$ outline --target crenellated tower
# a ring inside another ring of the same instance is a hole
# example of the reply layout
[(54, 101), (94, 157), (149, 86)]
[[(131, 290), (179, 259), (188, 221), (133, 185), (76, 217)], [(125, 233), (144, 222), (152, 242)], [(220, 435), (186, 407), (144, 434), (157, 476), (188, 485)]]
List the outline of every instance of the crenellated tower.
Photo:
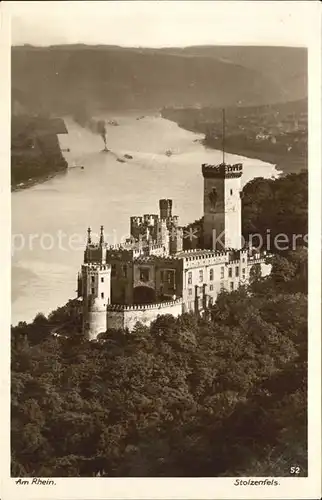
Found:
[(219, 165), (202, 164), (202, 172), (204, 180), (204, 213), (203, 232), (204, 248), (223, 251), (229, 249), (240, 249), (242, 244), (241, 193), (241, 179), (243, 167), (241, 163), (230, 165), (223, 163)]
[(100, 236), (98, 244), (92, 243), (90, 227), (88, 230), (88, 238), (81, 272), (78, 278), (78, 296), (83, 297), (83, 334), (90, 340), (96, 339), (99, 333), (105, 332), (107, 327), (107, 306), (111, 301), (111, 266), (106, 261), (106, 246), (104, 240), (104, 233), (103, 226), (101, 226)]
[(160, 199), (159, 202), (160, 215), (160, 219), (168, 219), (172, 217), (172, 200), (170, 199)]

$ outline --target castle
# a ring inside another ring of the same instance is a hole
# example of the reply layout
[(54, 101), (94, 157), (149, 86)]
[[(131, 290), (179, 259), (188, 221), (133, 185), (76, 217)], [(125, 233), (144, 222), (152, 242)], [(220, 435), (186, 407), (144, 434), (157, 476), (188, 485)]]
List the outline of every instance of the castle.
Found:
[(91, 340), (95, 340), (99, 334), (110, 328), (119, 328), (132, 330), (138, 321), (148, 326), (159, 314), (170, 314), (176, 317), (184, 312), (203, 314), (210, 305), (214, 303), (219, 292), (223, 290), (232, 291), (249, 282), (252, 266), (260, 266), (262, 277), (270, 273), (270, 265), (265, 263), (266, 257), (257, 250), (242, 247), (241, 212), (241, 188), (242, 164), (229, 165), (225, 163), (217, 165), (202, 164), (202, 171), (204, 182), (204, 210), (201, 248), (183, 249), (184, 230), (179, 225), (178, 217), (172, 214), (172, 200), (164, 199), (159, 201), (160, 214), (146, 214), (140, 217), (134, 216), (130, 218), (130, 236), (124, 244), (114, 247), (106, 244), (102, 225), (98, 243), (92, 242), (91, 233), (89, 228), (83, 264), (78, 277), (78, 295), (83, 301), (83, 333)]

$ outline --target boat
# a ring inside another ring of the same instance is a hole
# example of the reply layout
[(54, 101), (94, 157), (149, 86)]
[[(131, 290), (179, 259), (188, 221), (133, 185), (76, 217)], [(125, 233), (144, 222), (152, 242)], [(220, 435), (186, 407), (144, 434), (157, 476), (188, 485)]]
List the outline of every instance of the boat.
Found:
[(76, 164), (75, 161), (73, 165), (69, 167), (70, 169), (73, 168), (77, 168), (84, 169), (84, 165), (80, 164)]
[(167, 150), (165, 153), (165, 155), (169, 157), (172, 156), (173, 152), (171, 150)]

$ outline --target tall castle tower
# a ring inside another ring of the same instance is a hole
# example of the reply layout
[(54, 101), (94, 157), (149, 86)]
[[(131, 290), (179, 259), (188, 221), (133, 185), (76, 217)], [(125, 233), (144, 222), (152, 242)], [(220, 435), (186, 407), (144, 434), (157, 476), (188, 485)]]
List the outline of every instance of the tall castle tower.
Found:
[(111, 301), (111, 266), (106, 263), (105, 256), (106, 251), (105, 246), (103, 228), (102, 226), (99, 244), (92, 244), (90, 228), (88, 231), (88, 237), (87, 246), (85, 252), (85, 262), (82, 266), (81, 274), (78, 283), (79, 296), (83, 296), (83, 334), (90, 340), (96, 339), (99, 333), (105, 332), (107, 328), (107, 306)]
[(222, 251), (229, 249), (241, 249), (242, 245), (242, 226), (241, 203), (241, 179), (243, 167), (241, 163), (237, 164), (229, 165), (225, 163), (225, 111), (223, 108), (222, 113), (222, 152), (223, 156), (222, 163), (217, 165), (202, 164), (202, 170), (204, 181), (204, 211), (203, 238), (204, 248), (212, 249)]
[(204, 221), (203, 226), (204, 248), (214, 249), (222, 251), (229, 248), (236, 249), (240, 249), (242, 245), (241, 212), (241, 188), (242, 164), (228, 165), (224, 163), (218, 165), (214, 165), (202, 164), (202, 170), (204, 181)]

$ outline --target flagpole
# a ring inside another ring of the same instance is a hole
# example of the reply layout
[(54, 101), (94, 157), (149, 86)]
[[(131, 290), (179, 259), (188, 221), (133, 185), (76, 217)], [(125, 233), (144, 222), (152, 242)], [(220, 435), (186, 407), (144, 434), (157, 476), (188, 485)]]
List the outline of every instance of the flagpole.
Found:
[(225, 109), (222, 109), (222, 145), (223, 161), (223, 165), (225, 162)]

